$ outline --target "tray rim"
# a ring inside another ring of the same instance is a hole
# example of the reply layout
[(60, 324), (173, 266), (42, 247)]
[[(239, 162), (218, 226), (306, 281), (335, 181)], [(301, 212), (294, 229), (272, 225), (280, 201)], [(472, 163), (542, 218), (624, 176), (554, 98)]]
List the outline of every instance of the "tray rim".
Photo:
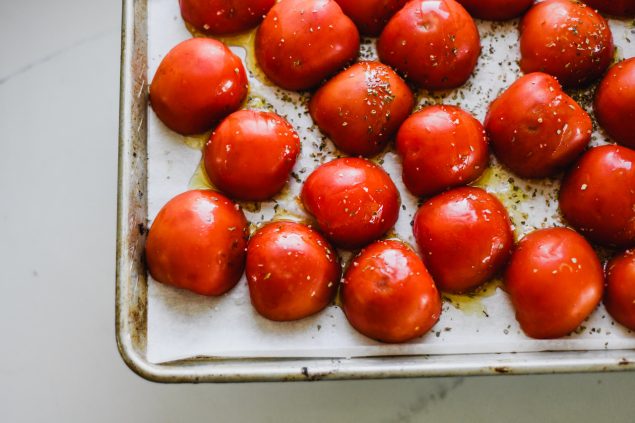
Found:
[(122, 0), (121, 70), (119, 133), (116, 278), (115, 326), (118, 350), (124, 362), (133, 372), (150, 381), (165, 383), (244, 382), (368, 379), (513, 374), (539, 374), (635, 370), (635, 350), (618, 350), (485, 354), (467, 354), (428, 356), (403, 356), (337, 359), (320, 358), (286, 359), (221, 359), (203, 358), (160, 364), (150, 363), (145, 356), (145, 307), (147, 283), (141, 255), (147, 209), (145, 198), (146, 140), (147, 95), (143, 95), (147, 80), (147, 0)]

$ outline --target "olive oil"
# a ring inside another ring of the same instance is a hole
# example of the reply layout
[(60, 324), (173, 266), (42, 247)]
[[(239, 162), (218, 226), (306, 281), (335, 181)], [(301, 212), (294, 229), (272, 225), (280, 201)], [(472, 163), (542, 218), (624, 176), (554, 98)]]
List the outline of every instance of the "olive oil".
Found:
[(206, 173), (202, 158), (198, 165), (194, 174), (191, 178), (188, 185), (189, 189), (214, 189), (213, 185), (210, 181)]
[(443, 296), (444, 302), (448, 303), (456, 309), (460, 310), (465, 313), (471, 315), (476, 315), (489, 317), (486, 306), (482, 302), (483, 299), (495, 295), (498, 289), (502, 287), (503, 283), (501, 279), (493, 279), (474, 291), (463, 295), (450, 294), (444, 293)]
[(243, 33), (233, 35), (221, 36), (211, 36), (203, 33), (197, 30), (186, 22), (186, 27), (191, 34), (195, 37), (203, 38), (204, 37), (216, 39), (231, 47), (239, 47), (245, 50), (245, 56), (246, 68), (250, 75), (265, 85), (270, 86), (275, 86), (266, 76), (258, 64), (255, 53), (255, 41), (257, 29), (253, 29)]

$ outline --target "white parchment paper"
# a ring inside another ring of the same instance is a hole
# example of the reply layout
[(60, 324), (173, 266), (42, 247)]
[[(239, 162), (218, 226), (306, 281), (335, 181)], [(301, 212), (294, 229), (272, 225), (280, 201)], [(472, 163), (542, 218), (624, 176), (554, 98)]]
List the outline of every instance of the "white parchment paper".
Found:
[[(440, 354), (613, 349), (635, 348), (635, 335), (613, 322), (602, 306), (574, 334), (560, 340), (536, 341), (523, 335), (516, 321), (508, 298), (495, 280), (473, 297), (445, 296), (441, 319), (428, 334), (405, 345), (385, 345), (366, 338), (351, 329), (338, 305), (332, 305), (320, 314), (297, 322), (277, 323), (262, 318), (251, 307), (246, 281), (244, 277), (232, 291), (220, 298), (207, 298), (169, 287), (150, 280), (148, 293), (147, 358), (156, 363), (201, 356), (216, 357), (340, 357), (413, 354)], [(271, 202), (243, 205), (248, 219), (256, 226), (275, 217), (307, 217), (296, 199), (303, 180), (320, 164), (337, 156), (332, 144), (314, 127), (305, 107), (308, 96), (282, 91), (266, 84), (254, 67), (252, 55), (242, 47), (232, 47), (247, 63), (250, 71), (250, 97), (246, 107), (275, 110), (294, 125), (302, 140), (302, 152), (287, 190)], [(482, 120), (491, 101), (520, 75), (517, 63), (519, 59), (517, 21), (501, 24), (478, 22), (483, 48), (477, 71), (466, 85), (460, 89), (441, 93), (419, 92), (419, 104), (443, 103), (460, 105)], [(207, 187), (207, 182), (199, 167), (203, 138), (185, 138), (167, 130), (149, 108), (148, 151), (148, 200), (150, 224), (162, 206), (174, 196), (189, 189)], [(523, 181), (494, 164), (477, 183), (498, 196), (508, 208), (519, 237), (533, 229), (563, 224), (557, 212), (558, 180)], [(149, 0), (149, 80), (167, 52), (178, 43), (191, 37), (180, 16), (176, 0)], [(375, 159), (390, 173), (401, 193), (403, 207), (393, 235), (415, 246), (410, 224), (418, 202), (406, 191), (401, 180), (399, 159), (391, 150)], [(635, 32), (627, 22), (614, 20), (611, 25), (620, 58), (635, 56)], [(593, 88), (572, 94), (589, 111)], [(373, 40), (363, 40), (362, 58), (376, 58)], [(595, 131), (593, 144), (603, 144), (606, 138), (603, 133)], [(228, 43), (250, 42), (250, 36), (228, 40)], [(350, 253), (343, 253), (344, 260), (350, 259)]]

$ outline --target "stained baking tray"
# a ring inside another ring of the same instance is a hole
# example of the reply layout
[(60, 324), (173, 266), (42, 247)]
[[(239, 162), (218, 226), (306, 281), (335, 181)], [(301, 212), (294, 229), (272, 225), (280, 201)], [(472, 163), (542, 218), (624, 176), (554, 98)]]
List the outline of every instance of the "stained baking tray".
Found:
[(259, 381), (384, 378), (438, 376), (614, 371), (635, 369), (635, 350), (551, 351), (524, 353), (430, 355), (338, 359), (322, 358), (211, 359), (203, 358), (176, 361), (163, 364), (149, 363), (146, 353), (148, 279), (142, 255), (148, 215), (147, 194), (147, 89), (148, 39), (147, 22), (148, 0), (123, 0), (119, 153), (119, 178), (116, 297), (116, 333), (119, 350), (123, 359), (130, 368), (144, 378), (160, 382), (236, 382)]

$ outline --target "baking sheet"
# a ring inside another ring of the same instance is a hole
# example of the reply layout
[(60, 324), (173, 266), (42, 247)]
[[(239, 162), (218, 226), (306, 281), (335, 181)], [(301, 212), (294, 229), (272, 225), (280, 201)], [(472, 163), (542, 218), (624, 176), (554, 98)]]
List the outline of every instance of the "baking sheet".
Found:
[[(441, 319), (429, 334), (408, 344), (386, 346), (356, 333), (348, 324), (340, 308), (334, 304), (319, 315), (296, 322), (275, 323), (260, 317), (251, 307), (245, 278), (231, 292), (220, 298), (205, 298), (151, 281), (148, 288), (147, 357), (153, 364), (194, 357), (342, 357), (392, 355), (518, 352), (556, 350), (635, 349), (635, 336), (612, 321), (603, 308), (599, 308), (581, 327), (578, 333), (559, 340), (539, 341), (524, 337), (515, 320), (510, 303), (495, 280), (472, 298), (446, 295)], [(288, 189), (274, 201), (260, 204), (242, 204), (248, 219), (255, 225), (280, 217), (304, 219), (306, 215), (296, 199), (303, 180), (320, 164), (337, 156), (332, 144), (315, 129), (305, 106), (309, 96), (283, 91), (269, 85), (254, 67), (252, 53), (241, 48), (232, 48), (251, 67), (249, 108), (274, 109), (292, 123), (301, 136), (303, 148)], [(419, 104), (443, 103), (460, 105), (482, 120), (490, 101), (519, 76), (516, 21), (502, 24), (479, 22), (483, 50), (476, 73), (462, 89), (439, 93), (419, 92)], [(200, 170), (201, 147), (206, 137), (181, 137), (166, 129), (149, 109), (148, 116), (148, 204), (149, 225), (160, 209), (170, 198), (188, 189), (206, 187), (208, 183)], [(499, 196), (509, 210), (518, 236), (537, 228), (562, 224), (557, 212), (558, 180), (522, 181), (494, 164), (476, 184)], [(191, 37), (180, 16), (177, 2), (170, 0), (150, 0), (148, 6), (149, 47), (148, 76), (150, 81), (163, 56), (177, 43)], [(410, 224), (418, 201), (403, 188), (398, 159), (392, 151), (376, 158), (392, 176), (401, 193), (404, 206), (393, 235), (415, 246)], [(632, 57), (635, 53), (628, 37), (635, 37), (634, 31), (625, 21), (611, 21), (619, 57)], [(373, 42), (365, 39), (361, 56), (367, 59), (375, 57)], [(574, 94), (588, 109), (591, 97), (588, 90)], [(250, 43), (254, 36), (248, 35), (226, 40), (230, 43)], [(594, 144), (604, 143), (604, 136), (598, 131), (594, 135)], [(351, 254), (343, 253), (345, 261)]]

